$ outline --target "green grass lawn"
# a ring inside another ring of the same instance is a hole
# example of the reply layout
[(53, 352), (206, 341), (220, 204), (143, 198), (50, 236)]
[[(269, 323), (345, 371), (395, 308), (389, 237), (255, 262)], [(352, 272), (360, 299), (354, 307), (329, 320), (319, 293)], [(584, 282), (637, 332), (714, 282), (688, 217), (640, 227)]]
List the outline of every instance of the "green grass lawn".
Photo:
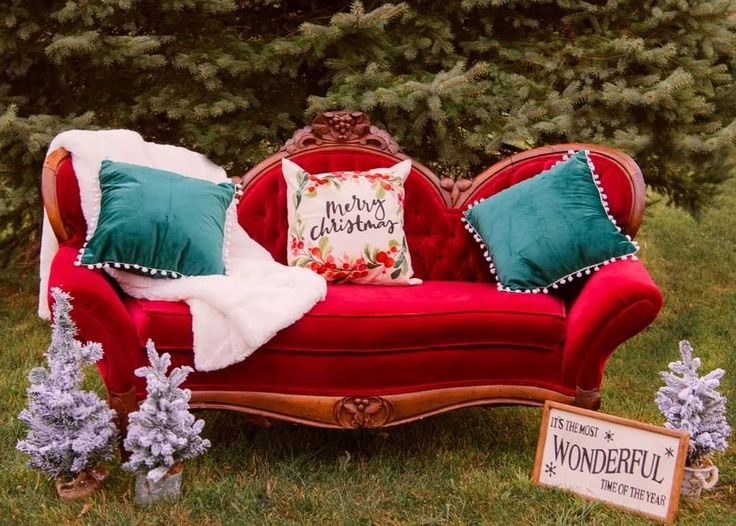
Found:
[[(25, 458), (13, 448), (25, 431), (16, 417), (25, 402), (26, 376), (31, 367), (42, 364), (49, 337), (48, 326), (36, 317), (35, 272), (0, 272), (0, 398), (0, 524), (97, 524), (101, 525), (156, 524), (199, 525), (234, 524), (551, 524), (651, 524), (648, 520), (558, 491), (532, 486), (530, 477), (542, 410), (518, 407), (460, 410), (386, 431), (329, 431), (281, 423), (268, 430), (250, 427), (239, 414), (205, 412), (205, 434), (214, 444), (207, 454), (187, 464), (181, 501), (144, 510), (133, 506), (133, 477), (114, 465), (109, 481), (88, 503), (64, 504), (56, 497), (52, 482), (25, 467)], [(602, 390), (604, 412), (658, 424), (662, 423), (653, 399), (660, 382), (658, 372), (677, 357), (678, 340), (689, 338), (708, 371), (719, 366), (727, 370), (722, 390), (730, 399), (729, 422), (736, 423), (736, 183), (730, 180), (716, 206), (697, 222), (685, 213), (658, 205), (650, 208), (640, 238), (643, 260), (665, 293), (665, 309), (651, 328), (620, 348), (609, 362)], [(677, 524), (736, 525), (736, 456), (734, 447), (716, 459), (722, 477), (716, 490), (704, 494), (698, 502), (681, 502)], [(89, 370), (87, 385), (104, 392), (94, 370)]]

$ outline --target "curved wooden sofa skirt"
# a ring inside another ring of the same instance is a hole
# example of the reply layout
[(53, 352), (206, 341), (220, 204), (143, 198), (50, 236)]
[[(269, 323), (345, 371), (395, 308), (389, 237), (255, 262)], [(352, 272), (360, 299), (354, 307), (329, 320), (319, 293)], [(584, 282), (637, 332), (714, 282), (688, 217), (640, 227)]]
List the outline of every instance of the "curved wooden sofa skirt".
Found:
[[(246, 413), (260, 419), (269, 418), (327, 428), (376, 428), (393, 426), (460, 408), (489, 405), (518, 405), (541, 406), (546, 399), (593, 409), (600, 407), (599, 389), (584, 390), (578, 387), (574, 395), (534, 386), (481, 385), (377, 396), (370, 393), (347, 393), (343, 396), (321, 396), (239, 391), (193, 390), (190, 406), (201, 409), (225, 409)], [(397, 161), (408, 158), (387, 132), (370, 125), (366, 116), (358, 112), (327, 112), (317, 117), (312, 125), (297, 131), (281, 150), (253, 167), (242, 177), (237, 177), (246, 188), (285, 157), (311, 150), (327, 153), (331, 150), (380, 153)], [(463, 208), (493, 178), (520, 163), (553, 155), (562, 155), (570, 150), (586, 149), (617, 164), (628, 179), (632, 202), (622, 226), (626, 234), (635, 235), (641, 223), (645, 200), (644, 182), (640, 169), (630, 157), (617, 150), (590, 144), (572, 143), (542, 147), (516, 154), (491, 166), (471, 181), (440, 178), (424, 165), (413, 160), (414, 171), (430, 181), (447, 208)], [(63, 220), (58, 201), (56, 173), (62, 162), (69, 161), (70, 153), (59, 148), (46, 158), (42, 174), (42, 198), (53, 231), (60, 242), (68, 240), (73, 233)], [(107, 392), (111, 405), (121, 416), (121, 425), (126, 426), (128, 413), (137, 408), (135, 389), (125, 393)], [(346, 134), (335, 130), (335, 117), (350, 115), (353, 124)]]
[(536, 387), (500, 385), (485, 385), (481, 386), (458, 387), (380, 396), (373, 395), (323, 396), (231, 391), (192, 391), (190, 406), (196, 409), (218, 409), (235, 411), (267, 419), (273, 419), (331, 429), (348, 429), (392, 427), (457, 409), (479, 406), (508, 405), (542, 406), (548, 400), (596, 410), (600, 407), (600, 395), (598, 389), (586, 390), (578, 388), (575, 396), (568, 396), (552, 390)]
[[(555, 401), (594, 410), (599, 409), (601, 400), (599, 389), (585, 390), (578, 388), (574, 397), (553, 390), (530, 386), (483, 385), (479, 386), (457, 387), (379, 396), (372, 394), (356, 394), (341, 396), (300, 395), (262, 392), (201, 390), (192, 391), (190, 405), (192, 409), (225, 410), (246, 414), (256, 423), (267, 426), (270, 419), (330, 429), (350, 429), (391, 427), (462, 408), (503, 405), (542, 406), (546, 400)], [(110, 405), (121, 417), (120, 425), (123, 430), (127, 425), (127, 415), (138, 408), (135, 389), (125, 393), (108, 393)]]

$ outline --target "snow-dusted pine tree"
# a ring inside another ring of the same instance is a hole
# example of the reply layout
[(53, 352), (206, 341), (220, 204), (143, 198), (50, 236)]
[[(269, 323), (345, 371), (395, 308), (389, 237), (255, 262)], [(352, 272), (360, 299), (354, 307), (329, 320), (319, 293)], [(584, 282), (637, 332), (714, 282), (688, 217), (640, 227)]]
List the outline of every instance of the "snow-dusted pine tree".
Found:
[(727, 439), (731, 431), (726, 419), (726, 398), (717, 391), (725, 371), (719, 368), (701, 377), (697, 375), (702, 361), (692, 356), (692, 348), (688, 340), (682, 340), (679, 347), (682, 360), (670, 363), (668, 367), (671, 372), (660, 372), (666, 386), (661, 387), (656, 396), (656, 402), (660, 410), (667, 420), (665, 428), (688, 431), (690, 438), (687, 465), (697, 467), (711, 453), (724, 451), (728, 448)]
[(124, 448), (131, 453), (129, 461), (122, 465), (124, 469), (140, 473), (147, 472), (147, 479), (153, 482), (160, 481), (175, 464), (202, 454), (211, 445), (208, 439), (202, 439), (199, 435), (204, 426), (204, 420), (196, 420), (189, 410), (190, 391), (179, 387), (193, 369), (187, 366), (174, 368), (168, 377), (166, 372), (171, 364), (170, 354), (165, 353), (159, 357), (153, 342), (149, 340), (147, 344), (147, 353), (150, 366), (138, 368), (135, 372), (137, 376), (146, 378), (147, 386), (147, 397), (138, 410), (129, 415), (129, 423), (127, 436), (124, 441)]
[(70, 295), (55, 287), (52, 291), (53, 301), (53, 318), (51, 343), (46, 354), (49, 369), (38, 367), (29, 372), (28, 407), (19, 413), (19, 419), (30, 427), (27, 438), (17, 443), (17, 449), (29, 455), (28, 465), (43, 472), (50, 478), (65, 480), (73, 479), (81, 472), (95, 467), (102, 461), (112, 459), (114, 455), (117, 432), (113, 419), (115, 414), (96, 393), (80, 390), (79, 385), (82, 377), (81, 366), (94, 363), (102, 357), (102, 349), (99, 343), (88, 343), (83, 345), (76, 339), (77, 329), (70, 315), (72, 308)]

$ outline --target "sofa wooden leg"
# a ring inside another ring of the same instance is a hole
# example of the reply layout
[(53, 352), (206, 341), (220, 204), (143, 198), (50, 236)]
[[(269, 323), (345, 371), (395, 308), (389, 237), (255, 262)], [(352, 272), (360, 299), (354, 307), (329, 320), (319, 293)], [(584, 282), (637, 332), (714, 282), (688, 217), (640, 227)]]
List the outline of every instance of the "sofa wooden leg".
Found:
[(588, 389), (583, 389), (577, 386), (574, 405), (579, 407), (596, 411), (599, 410), (601, 403), (601, 396), (598, 388)]
[(123, 448), (123, 440), (127, 431), (128, 419), (128, 415), (132, 412), (138, 409), (138, 404), (136, 398), (136, 393), (135, 386), (128, 391), (123, 393), (108, 391), (108, 402), (111, 408), (116, 412), (117, 418), (117, 423), (119, 434), (119, 445), (121, 454), (125, 460), (126, 454)]

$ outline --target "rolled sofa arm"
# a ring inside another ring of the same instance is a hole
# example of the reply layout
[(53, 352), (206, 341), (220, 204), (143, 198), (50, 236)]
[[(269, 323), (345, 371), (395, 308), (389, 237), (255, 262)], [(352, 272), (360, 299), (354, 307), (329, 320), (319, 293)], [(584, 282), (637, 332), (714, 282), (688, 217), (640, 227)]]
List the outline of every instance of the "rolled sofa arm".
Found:
[(568, 317), (568, 326), (563, 355), (563, 385), (575, 386), (580, 390), (597, 390), (602, 380), (603, 371), (607, 361), (617, 346), (644, 329), (655, 319), (662, 306), (662, 295), (642, 264), (637, 260), (627, 260), (612, 263), (603, 267), (591, 276), (571, 306)]
[[(54, 287), (58, 287), (72, 296), (72, 317), (77, 326), (81, 340), (100, 342), (103, 347), (103, 358), (97, 364), (106, 384), (111, 405), (117, 410), (116, 405), (122, 403), (129, 405), (135, 402), (134, 370), (136, 354), (139, 350), (135, 329), (121, 299), (113, 286), (106, 278), (101, 270), (93, 270), (73, 265), (79, 249), (61, 246), (55, 256), (51, 265), (49, 281), (49, 291)], [(49, 293), (49, 305), (53, 300)]]

